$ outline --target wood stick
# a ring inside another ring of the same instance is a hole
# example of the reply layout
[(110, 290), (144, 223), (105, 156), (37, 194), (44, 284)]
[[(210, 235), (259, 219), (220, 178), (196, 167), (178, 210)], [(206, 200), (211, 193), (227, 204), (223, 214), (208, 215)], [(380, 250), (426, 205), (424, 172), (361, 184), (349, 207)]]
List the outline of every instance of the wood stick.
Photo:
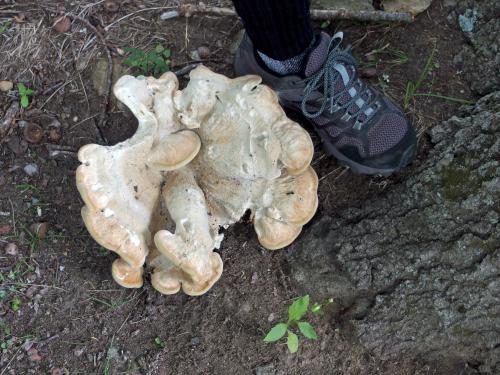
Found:
[[(408, 23), (413, 21), (413, 17), (410, 13), (402, 12), (368, 11), (353, 11), (344, 9), (326, 10), (313, 9), (310, 11), (312, 20), (321, 20), (321, 21), (337, 19), (345, 19), (361, 21), (379, 21), (402, 22)], [(208, 7), (204, 5), (185, 4), (179, 7), (179, 14), (188, 17), (197, 14), (203, 14), (221, 16), (237, 16), (236, 12), (232, 8), (214, 7)]]
[(0, 141), (2, 141), (5, 136), (10, 132), (14, 123), (14, 120), (18, 113), (20, 109), (20, 106), (18, 101), (14, 101), (7, 110), (3, 118), (0, 122)]

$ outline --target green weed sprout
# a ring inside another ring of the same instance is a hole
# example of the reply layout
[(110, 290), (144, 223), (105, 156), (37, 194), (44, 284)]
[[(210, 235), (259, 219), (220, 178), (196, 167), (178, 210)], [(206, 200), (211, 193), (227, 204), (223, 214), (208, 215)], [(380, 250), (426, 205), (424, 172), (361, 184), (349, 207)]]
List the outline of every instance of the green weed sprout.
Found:
[(18, 92), (20, 99), (20, 101), (22, 108), (27, 108), (29, 105), (29, 96), (32, 96), (34, 93), (33, 89), (27, 88), (24, 84), (20, 83), (17, 86)]
[(151, 52), (146, 52), (138, 48), (127, 47), (123, 50), (130, 54), (122, 63), (126, 65), (137, 69), (141, 75), (147, 75), (151, 74), (157, 77), (169, 70), (171, 53), (170, 49), (166, 48), (159, 44)]
[(160, 349), (162, 349), (166, 347), (166, 343), (161, 338), (157, 336), (156, 338), (155, 336), (154, 342), (156, 346)]
[(309, 307), (309, 295), (306, 295), (295, 300), (288, 308), (288, 319), (287, 323), (281, 322), (275, 325), (267, 334), (264, 339), (265, 342), (275, 342), (281, 339), (287, 334), (287, 346), (290, 353), (297, 353), (299, 346), (299, 336), (291, 330), (296, 327), (305, 338), (312, 340), (316, 340), (318, 337), (312, 325), (305, 321), (301, 320), (308, 311), (316, 314), (320, 313), (323, 307), (333, 302), (332, 297), (322, 303), (316, 303)]

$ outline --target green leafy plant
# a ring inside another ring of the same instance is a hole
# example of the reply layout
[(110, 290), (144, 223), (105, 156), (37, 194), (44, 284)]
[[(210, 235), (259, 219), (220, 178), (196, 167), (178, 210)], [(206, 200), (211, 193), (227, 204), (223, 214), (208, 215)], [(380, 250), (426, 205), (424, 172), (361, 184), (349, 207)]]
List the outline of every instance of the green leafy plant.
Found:
[(166, 344), (161, 338), (157, 336), (156, 338), (155, 336), (154, 342), (157, 347), (161, 349), (165, 348)]
[(158, 76), (168, 71), (169, 70), (171, 53), (170, 49), (166, 48), (159, 44), (158, 44), (153, 51), (146, 52), (141, 49), (129, 47), (123, 48), (130, 55), (122, 63), (136, 69), (141, 75), (151, 75)]
[(29, 105), (29, 97), (33, 95), (35, 91), (31, 90), (33, 89), (27, 88), (24, 84), (20, 83), (17, 86), (19, 96), (21, 101), (21, 106), (26, 109)]
[(13, 311), (18, 311), (20, 308), (22, 304), (22, 300), (18, 297), (14, 297), (11, 301), (11, 307)]
[(0, 25), (0, 34), (4, 33), (6, 31), (11, 27), (12, 22), (13, 21), (9, 20)]
[(323, 307), (333, 302), (331, 298), (321, 303), (315, 303), (310, 308), (309, 304), (310, 300), (308, 294), (295, 300), (288, 308), (288, 319), (287, 323), (281, 322), (275, 325), (267, 334), (264, 339), (265, 342), (275, 342), (283, 338), (286, 333), (287, 346), (290, 353), (297, 353), (299, 346), (299, 336), (292, 330), (297, 329), (302, 335), (308, 339), (313, 340), (317, 340), (317, 335), (312, 325), (308, 322), (303, 320), (303, 318), (309, 311), (315, 314), (321, 313)]

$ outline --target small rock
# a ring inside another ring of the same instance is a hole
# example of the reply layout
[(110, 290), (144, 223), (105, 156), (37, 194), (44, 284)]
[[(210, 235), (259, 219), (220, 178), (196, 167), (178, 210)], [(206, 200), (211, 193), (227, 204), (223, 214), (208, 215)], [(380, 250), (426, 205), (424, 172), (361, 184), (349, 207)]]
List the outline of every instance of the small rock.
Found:
[(189, 55), (191, 59), (195, 61), (199, 61), (201, 59), (199, 54), (197, 50), (192, 50), (194, 51), (191, 51)]
[(191, 340), (191, 345), (195, 346), (199, 345), (201, 341), (199, 337), (193, 337)]
[(64, 33), (68, 32), (71, 28), (71, 20), (69, 17), (65, 16), (64, 16), (60, 18), (55, 22), (53, 27), (55, 31), (60, 33)]
[(54, 142), (58, 142), (61, 140), (62, 136), (62, 130), (59, 128), (52, 128), (49, 130), (48, 137), (49, 141)]
[(367, 78), (371, 78), (377, 76), (377, 72), (376, 68), (372, 68), (374, 67), (370, 68), (366, 68), (361, 71), (361, 76)]
[(10, 225), (6, 224), (5, 225), (1, 225), (0, 228), (0, 235), (4, 235), (10, 233), (12, 229), (12, 227)]
[(113, 13), (117, 12), (119, 9), (119, 5), (116, 1), (112, 0), (106, 0), (103, 5), (106, 10), (107, 11)]
[(8, 243), (5, 247), (5, 252), (7, 255), (16, 256), (18, 253), (18, 246), (14, 243)]
[(271, 363), (272, 364), (268, 364), (256, 367), (255, 370), (255, 374), (258, 375), (274, 375), (275, 373), (275, 369), (273, 364)]
[(42, 359), (42, 358), (38, 352), (37, 349), (33, 348), (30, 348), (27, 352), (28, 356), (30, 361), (41, 361)]
[(44, 133), (43, 129), (38, 124), (32, 123), (27, 123), (24, 127), (24, 139), (29, 142), (34, 144), (38, 143), (43, 139)]
[(30, 226), (30, 228), (31, 232), (37, 236), (38, 238), (43, 240), (46, 236), (48, 228), (48, 223), (46, 222), (43, 222), (39, 223), (35, 223)]
[(275, 316), (274, 313), (270, 313), (267, 320), (269, 321), (267, 322), (273, 322), (275, 320)]
[(53, 368), (51, 371), (51, 375), (63, 375), (63, 370), (59, 368)]
[(80, 357), (84, 352), (85, 349), (83, 348), (78, 348), (73, 351), (73, 352), (76, 357)]
[(256, 283), (258, 279), (258, 275), (257, 272), (254, 272), (251, 277), (251, 284), (255, 284)]
[(206, 46), (201, 46), (197, 48), (198, 55), (200, 59), (205, 59), (209, 58), (210, 54), (210, 49)]
[(34, 342), (29, 340), (25, 342), (22, 346), (23, 350), (27, 352), (33, 347), (34, 343)]
[(9, 81), (0, 81), (0, 91), (5, 92), (12, 90), (14, 85), (13, 86), (13, 82)]
[(37, 165), (33, 163), (29, 163), (31, 164), (27, 164), (23, 169), (25, 173), (29, 176), (33, 176), (36, 174), (38, 174), (39, 170)]
[(180, 15), (178, 11), (174, 10), (172, 11), (168, 11), (161, 14), (160, 17), (161, 20), (166, 20), (178, 17)]
[(463, 15), (459, 15), (459, 25), (462, 31), (468, 33), (469, 33), (473, 32), (475, 24), (477, 20), (478, 14), (476, 10), (474, 9), (466, 9), (465, 13)]

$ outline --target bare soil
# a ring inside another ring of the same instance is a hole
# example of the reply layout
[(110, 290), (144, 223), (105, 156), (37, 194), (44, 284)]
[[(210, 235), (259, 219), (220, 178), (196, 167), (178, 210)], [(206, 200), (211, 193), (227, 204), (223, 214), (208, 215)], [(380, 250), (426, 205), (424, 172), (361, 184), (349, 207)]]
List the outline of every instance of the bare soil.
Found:
[[(172, 49), (172, 69), (176, 70), (191, 62), (190, 52), (200, 46), (208, 46), (211, 52), (204, 63), (213, 70), (232, 76), (230, 45), (242, 26), (237, 19), (225, 17), (194, 17), (160, 21), (159, 16), (164, 9), (148, 10), (142, 9), (168, 6), (175, 1), (124, 1), (118, 11), (106, 10), (101, 2), (0, 1), (0, 25), (14, 16), (23, 17), (7, 34), (0, 34), (1, 64), (0, 79), (24, 83), (37, 91), (29, 107), (18, 114), (14, 131), (0, 145), (0, 228), (6, 228), (0, 235), (0, 345), (0, 374), (55, 374), (57, 369), (70, 374), (250, 374), (267, 369), (267, 374), (446, 374), (446, 364), (414, 363), (403, 358), (396, 362), (384, 362), (355, 342), (349, 324), (340, 318), (336, 327), (323, 316), (311, 318), (320, 338), (317, 342), (302, 342), (298, 355), (288, 354), (285, 344), (265, 344), (262, 339), (273, 324), (286, 317), (286, 309), (291, 300), (299, 296), (290, 281), (284, 254), (287, 250), (271, 252), (260, 247), (250, 224), (242, 221), (228, 229), (220, 251), (225, 269), (221, 280), (206, 294), (200, 297), (159, 295), (148, 283), (140, 290), (124, 290), (111, 280), (110, 267), (115, 255), (102, 249), (87, 233), (80, 217), (81, 201), (73, 178), (78, 164), (75, 153), (84, 144), (99, 142), (96, 120), (104, 104), (91, 83), (92, 72), (104, 50), (85, 25), (75, 21), (70, 32), (60, 34), (50, 29), (57, 15), (49, 10), (62, 6), (102, 27), (130, 15), (103, 33), (109, 42), (117, 63), (123, 59), (114, 47), (134, 46), (147, 49), (160, 42)], [(453, 67), (452, 60), (465, 42), (460, 31), (446, 20), (447, 12), (440, 1), (435, 1), (430, 9), (408, 25), (333, 22), (325, 31), (343, 30), (362, 65), (370, 62), (366, 54), (383, 49), (374, 55), (377, 75), (369, 80), (401, 104), (407, 82), (417, 80), (432, 50), (436, 47), (435, 64), (428, 80), (434, 93), (473, 100), (473, 96)], [(325, 214), (335, 215), (340, 209), (358, 205), (367, 199), (375, 200), (395, 183), (407, 177), (426, 156), (430, 146), (426, 130), (454, 114), (460, 104), (435, 98), (419, 97), (411, 101), (407, 111), (419, 130), (419, 155), (413, 166), (391, 178), (372, 178), (355, 175), (324, 154), (316, 136), (311, 134), (317, 147), (314, 166), (320, 178), (320, 206), (315, 220)], [(107, 124), (101, 130), (107, 142), (112, 145), (129, 137), (135, 132), (135, 119), (125, 110), (112, 101)], [(37, 123), (47, 132), (54, 120), (61, 124), (63, 138), (56, 143), (45, 137), (40, 143), (23, 145), (22, 121)], [(48, 235), (42, 240), (30, 233), (30, 224), (48, 222)], [(15, 98), (15, 92), (0, 93), (0, 119)], [(19, 39), (13, 46), (11, 37), (23, 32), (37, 43)], [(27, 164), (36, 164), (39, 172), (29, 177), (23, 169)], [(7, 254), (4, 248), (9, 242), (18, 245), (17, 255)], [(409, 60), (395, 62), (396, 56), (389, 51), (401, 51)], [(24, 42), (24, 50), (14, 48)], [(13, 55), (8, 56), (4, 48), (9, 48)]]

